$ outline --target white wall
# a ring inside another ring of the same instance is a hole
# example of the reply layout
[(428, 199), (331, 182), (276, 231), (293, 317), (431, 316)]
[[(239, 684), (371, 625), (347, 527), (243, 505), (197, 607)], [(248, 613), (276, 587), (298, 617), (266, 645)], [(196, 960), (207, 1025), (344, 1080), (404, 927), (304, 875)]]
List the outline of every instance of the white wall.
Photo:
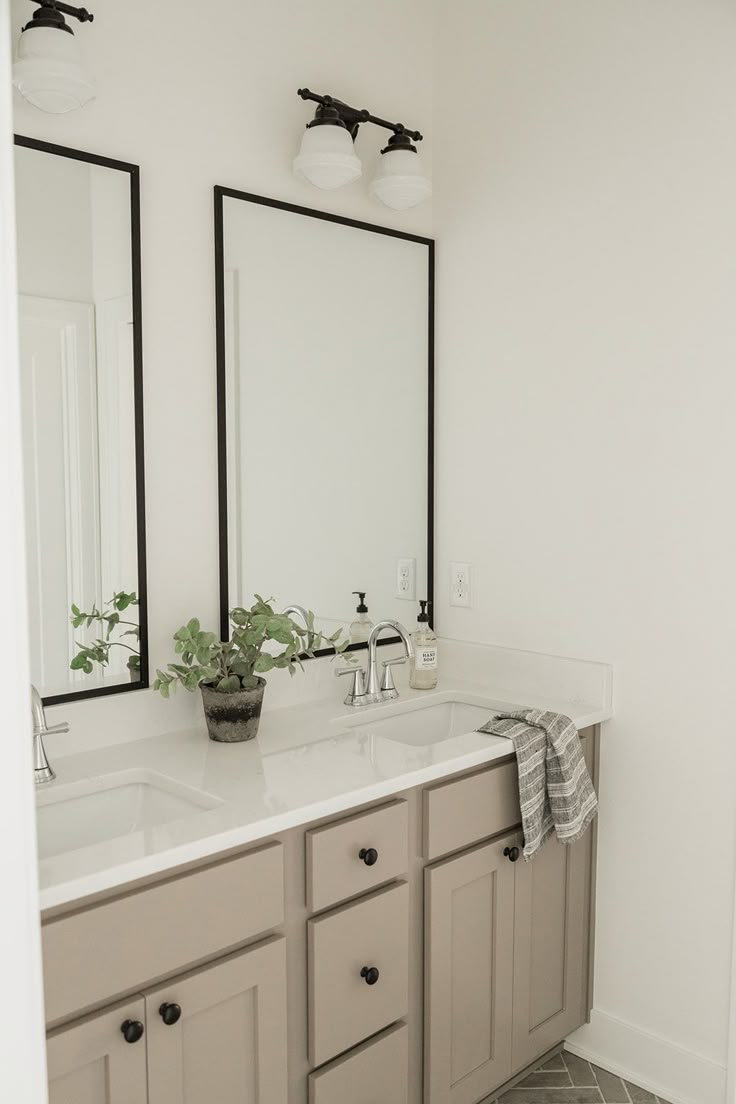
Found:
[[(17, 132), (141, 164), (144, 359), (151, 659), (154, 667), (171, 659), (171, 633), (194, 614), (214, 628), (217, 624), (217, 534), (213, 218), (212, 185), (222, 184), (421, 233), (431, 229), (431, 204), (404, 214), (393, 213), (368, 198), (367, 185), (380, 145), (380, 133), (360, 135), (356, 149), (364, 158), (365, 178), (336, 193), (322, 193), (293, 179), (290, 166), (311, 110), (295, 93), (304, 84), (427, 131), (423, 154), (431, 165), (431, 10), (419, 0), (373, 0), (326, 0), (231, 3), (215, 9), (188, 7), (185, 13), (175, 0), (98, 1), (94, 6), (95, 22), (74, 29), (97, 78), (97, 99), (82, 110), (65, 116), (47, 116), (16, 98), (15, 124)], [(88, 742), (180, 725), (198, 709), (196, 698), (181, 693), (173, 703), (156, 703), (144, 692), (53, 709), (54, 720), (65, 716)], [(16, 32), (28, 15), (28, 0), (12, 0)], [(52, 752), (63, 749), (63, 739), (49, 743)]]
[[(736, 25), (730, 5), (692, 0), (563, 0), (545, 6), (534, 0), (440, 0), (435, 125), (435, 217), (439, 246), (438, 622), (444, 635), (612, 661), (615, 669), (615, 716), (603, 739), (595, 1019), (577, 1043), (660, 1089), (667, 1100), (714, 1104), (724, 1096), (733, 901), (736, 751), (728, 703), (733, 677), (735, 536), (733, 516), (736, 300)], [(451, 558), (473, 563), (473, 609), (449, 607), (446, 573)]]
[(78, 162), (62, 158), (52, 158), (37, 150), (18, 148), (15, 154), (16, 213), (18, 249), (18, 287), (22, 294), (72, 301), (91, 302), (93, 298), (90, 172), (88, 167)]
[[(41, 969), (29, 699), (28, 637), (25, 586), (22, 461), (17, 333), (17, 306), (11, 104), (8, 83), (0, 84), (0, 378), (4, 400), (0, 405), (0, 516), (3, 520), (3, 538), (0, 542), (0, 566), (8, 584), (4, 598), (5, 615), (14, 628), (0, 637), (0, 665), (4, 676), (3, 721), (6, 737), (3, 749), (3, 798), (0, 804), (0, 883), (4, 887), (0, 918), (0, 975), (3, 979), (0, 1006), (0, 1097), (16, 1104), (42, 1104), (46, 1099), (46, 1070)], [(7, 73), (9, 67), (8, 14), (7, 0), (0, 0), (0, 73)]]

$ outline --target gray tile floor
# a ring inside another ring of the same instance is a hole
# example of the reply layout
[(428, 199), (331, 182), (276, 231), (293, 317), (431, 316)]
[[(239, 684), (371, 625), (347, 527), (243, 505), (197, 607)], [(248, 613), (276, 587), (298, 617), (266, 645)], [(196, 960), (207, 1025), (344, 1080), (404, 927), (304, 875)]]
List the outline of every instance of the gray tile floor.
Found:
[(550, 1060), (537, 1070), (528, 1075), (524, 1081), (504, 1094), (495, 1104), (669, 1104), (661, 1098), (575, 1056), (568, 1052), (564, 1052)]

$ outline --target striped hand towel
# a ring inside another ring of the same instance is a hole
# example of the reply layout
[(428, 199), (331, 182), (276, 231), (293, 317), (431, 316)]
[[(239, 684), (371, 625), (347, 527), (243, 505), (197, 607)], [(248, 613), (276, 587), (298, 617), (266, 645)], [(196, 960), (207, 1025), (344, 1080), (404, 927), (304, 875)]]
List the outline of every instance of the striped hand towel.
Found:
[(581, 837), (597, 813), (598, 802), (582, 752), (579, 736), (574, 723), (564, 715), (548, 711), (529, 708), (500, 714), (482, 726), (478, 731), (511, 738), (517, 758), (525, 860), (531, 859), (554, 830), (560, 843), (571, 844)]

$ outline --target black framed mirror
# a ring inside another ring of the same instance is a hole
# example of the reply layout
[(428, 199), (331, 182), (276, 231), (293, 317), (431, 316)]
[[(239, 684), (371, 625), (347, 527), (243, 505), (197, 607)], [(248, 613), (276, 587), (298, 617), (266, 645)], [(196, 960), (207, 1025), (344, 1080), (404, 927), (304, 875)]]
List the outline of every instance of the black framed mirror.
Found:
[(21, 377), (30, 622), (31, 678), (47, 705), (149, 687), (147, 618), (141, 300), (140, 180), (136, 165), (18, 135), (15, 139), (16, 209)]
[(419, 600), (433, 597), (434, 455), (434, 240), (219, 186), (214, 190), (219, 458), (220, 615), (223, 639), (229, 635), (229, 611), (236, 605), (251, 605), (255, 592), (274, 600), (276, 607), (301, 606), (314, 611), (316, 627), (328, 634), (340, 628), (353, 649), (365, 647), (365, 623), (393, 618), (410, 628), (416, 620)]

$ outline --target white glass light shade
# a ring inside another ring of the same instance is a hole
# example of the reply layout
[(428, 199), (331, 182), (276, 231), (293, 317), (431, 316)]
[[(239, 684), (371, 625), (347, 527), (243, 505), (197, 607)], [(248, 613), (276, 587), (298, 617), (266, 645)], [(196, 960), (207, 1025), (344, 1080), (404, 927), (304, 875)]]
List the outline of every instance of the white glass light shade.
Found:
[(418, 153), (408, 149), (396, 148), (381, 154), (378, 172), (369, 187), (370, 195), (394, 210), (403, 210), (416, 206), (432, 195), (432, 185), (430, 179), (426, 176)]
[(77, 42), (74, 35), (64, 30), (52, 27), (30, 27), (21, 34), (13, 70), (13, 83), (23, 97), (33, 105), (48, 113), (64, 113), (81, 107), (95, 96), (95, 87), (91, 76), (82, 64)]
[(361, 162), (355, 154), (352, 137), (346, 128), (338, 125), (324, 124), (309, 127), (304, 133), (299, 154), (293, 161), (293, 170), (296, 175), (317, 187), (329, 190), (340, 187), (359, 178), (362, 172)]

